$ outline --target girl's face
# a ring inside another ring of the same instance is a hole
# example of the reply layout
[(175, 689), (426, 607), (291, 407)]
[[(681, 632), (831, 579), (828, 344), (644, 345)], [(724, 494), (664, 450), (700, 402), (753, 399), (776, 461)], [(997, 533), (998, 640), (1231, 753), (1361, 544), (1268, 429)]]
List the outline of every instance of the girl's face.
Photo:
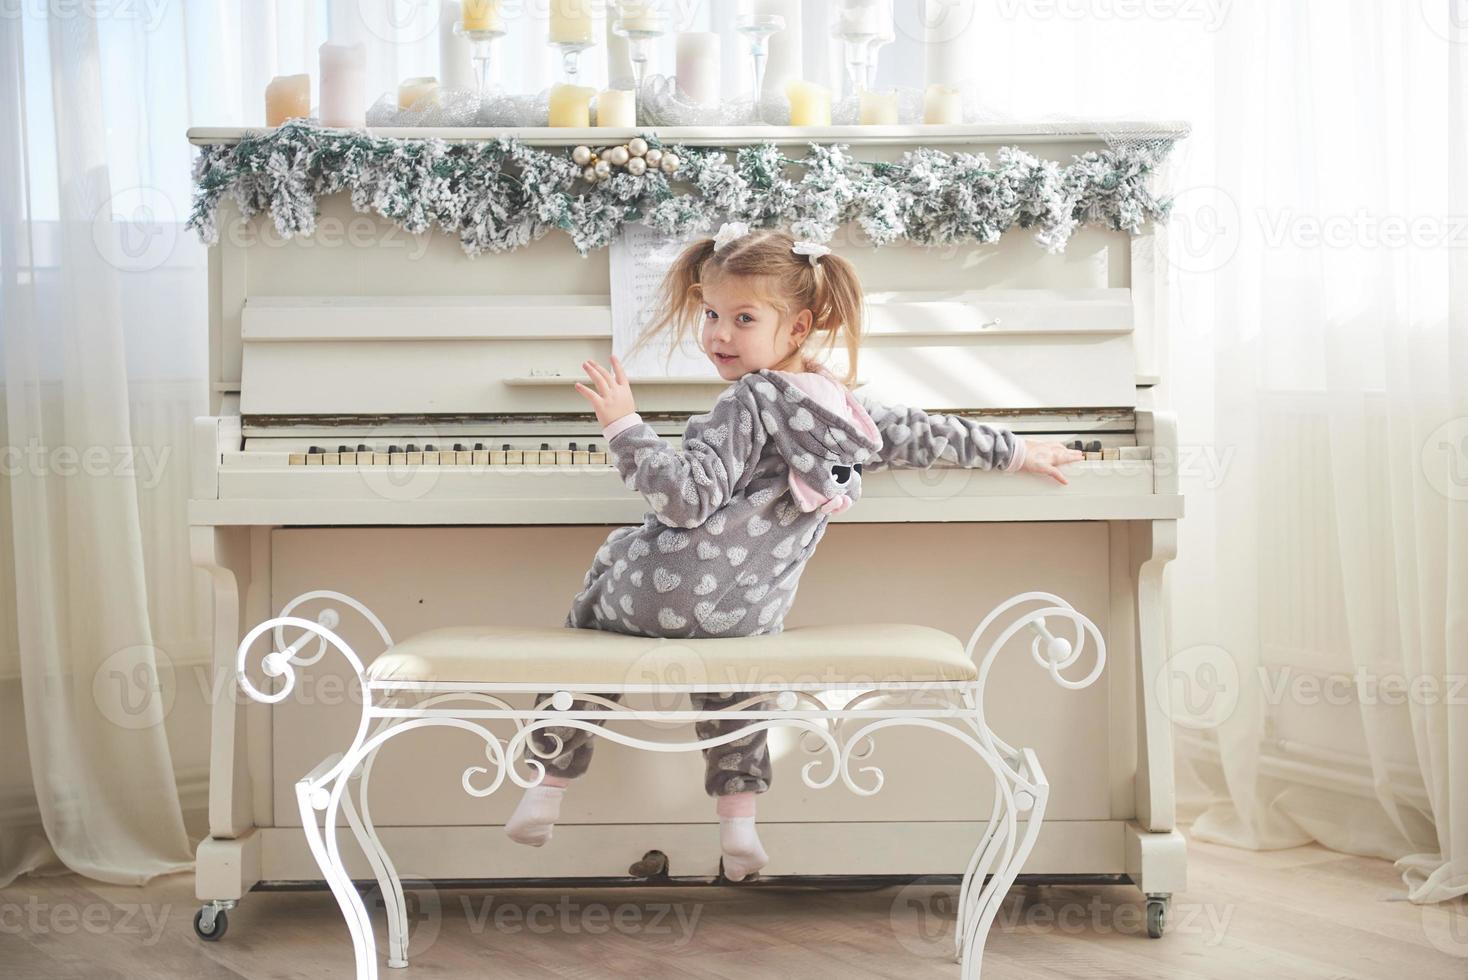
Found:
[(703, 285), (703, 306), (702, 348), (717, 367), (721, 377), (731, 381), (761, 369), (801, 371), (799, 350), (811, 325), (812, 316), (810, 310), (802, 310), (793, 316), (785, 314), (766, 300), (747, 279), (725, 275)]

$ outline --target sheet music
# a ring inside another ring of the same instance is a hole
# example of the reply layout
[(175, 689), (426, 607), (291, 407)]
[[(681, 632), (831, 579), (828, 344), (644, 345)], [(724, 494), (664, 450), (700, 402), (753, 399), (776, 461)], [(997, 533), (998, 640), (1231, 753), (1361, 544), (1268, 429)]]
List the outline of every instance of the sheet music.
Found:
[(619, 238), (611, 244), (609, 261), (612, 325), (612, 347), (629, 377), (677, 377), (718, 378), (717, 367), (697, 348), (697, 337), (690, 332), (679, 349), (672, 350), (671, 334), (655, 339), (634, 354), (629, 353), (638, 336), (650, 321), (659, 301), (659, 293), (665, 275), (685, 245), (703, 235), (693, 234), (680, 238), (665, 235), (640, 223), (627, 223)]

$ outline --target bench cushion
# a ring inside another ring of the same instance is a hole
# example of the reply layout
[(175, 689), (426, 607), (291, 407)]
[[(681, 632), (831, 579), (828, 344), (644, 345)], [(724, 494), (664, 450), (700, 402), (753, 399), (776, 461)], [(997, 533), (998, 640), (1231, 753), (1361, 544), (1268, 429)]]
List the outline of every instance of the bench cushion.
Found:
[(434, 629), (407, 638), (382, 653), (367, 669), (370, 680), (490, 683), (715, 685), (738, 691), (748, 684), (825, 684), (966, 681), (977, 679), (976, 668), (955, 636), (935, 628), (904, 624), (852, 624), (787, 628), (778, 634), (693, 640), (643, 637), (591, 629), (466, 626)]

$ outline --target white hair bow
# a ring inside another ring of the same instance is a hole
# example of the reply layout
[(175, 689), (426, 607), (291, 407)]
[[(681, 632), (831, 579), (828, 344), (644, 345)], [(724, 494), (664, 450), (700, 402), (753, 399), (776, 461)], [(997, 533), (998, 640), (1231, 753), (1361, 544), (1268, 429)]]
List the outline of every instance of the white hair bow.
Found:
[(812, 266), (816, 266), (820, 257), (830, 253), (831, 249), (824, 244), (808, 241), (796, 241), (791, 248), (794, 253), (808, 256), (809, 261)]
[(751, 229), (746, 222), (724, 222), (715, 234), (714, 239), (714, 251), (719, 251), (732, 242), (748, 234)]

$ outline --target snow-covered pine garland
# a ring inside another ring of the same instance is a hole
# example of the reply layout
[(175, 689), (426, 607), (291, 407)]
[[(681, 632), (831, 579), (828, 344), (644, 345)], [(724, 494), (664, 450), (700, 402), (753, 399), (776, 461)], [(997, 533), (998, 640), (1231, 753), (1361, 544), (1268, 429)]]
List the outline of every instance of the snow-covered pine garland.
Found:
[(521, 248), (556, 228), (567, 232), (582, 255), (614, 242), (625, 222), (638, 221), (676, 235), (705, 231), (724, 219), (787, 229), (799, 239), (828, 242), (842, 223), (855, 222), (876, 247), (904, 238), (921, 244), (992, 243), (1011, 227), (1033, 228), (1035, 240), (1049, 252), (1060, 252), (1077, 226), (1088, 223), (1136, 233), (1147, 220), (1164, 220), (1171, 202), (1151, 195), (1146, 179), (1172, 146), (1171, 141), (1083, 153), (1067, 164), (1044, 160), (1014, 146), (999, 147), (992, 161), (985, 155), (917, 148), (892, 163), (853, 160), (845, 145), (811, 143), (804, 159), (787, 158), (772, 142), (745, 146), (734, 152), (662, 143), (646, 135), (647, 144), (675, 153), (680, 163), (672, 175), (651, 167), (638, 176), (618, 168), (606, 179), (590, 184), (568, 151), (536, 149), (513, 137), (459, 142), (435, 138), (391, 138), (291, 121), (269, 133), (247, 133), (234, 144), (203, 147), (194, 166), (195, 195), (188, 223), (207, 244), (218, 240), (217, 208), (228, 196), (246, 217), (268, 209), (282, 238), (313, 233), (319, 197), (346, 190), (356, 211), (378, 214), (415, 235), (437, 227), (456, 234), (470, 256)]

